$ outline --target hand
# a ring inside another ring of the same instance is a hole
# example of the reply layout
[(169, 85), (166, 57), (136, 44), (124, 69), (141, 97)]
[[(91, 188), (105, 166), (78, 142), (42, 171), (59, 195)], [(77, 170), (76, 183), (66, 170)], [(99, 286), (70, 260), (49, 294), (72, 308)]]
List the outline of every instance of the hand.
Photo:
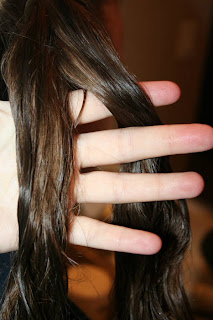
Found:
[[(204, 125), (193, 124), (189, 125), (159, 126), (140, 128), (130, 128), (92, 132), (79, 135), (77, 146), (77, 157), (81, 168), (139, 160), (139, 159), (172, 154), (204, 151), (212, 148), (212, 128)], [(75, 194), (78, 203), (89, 202), (116, 203), (167, 200), (193, 197), (197, 196), (203, 190), (203, 179), (196, 173), (184, 173), (156, 174), (152, 177), (148, 174), (140, 174), (134, 175), (134, 187), (136, 181), (141, 189), (149, 192), (143, 192), (132, 189), (132, 173), (94, 172), (79, 173), (79, 182), (75, 188)], [(158, 236), (151, 233), (112, 225), (83, 216), (75, 216), (69, 238), (72, 243), (84, 246), (115, 251), (119, 251), (144, 254), (153, 254), (159, 251), (161, 247), (161, 241)], [(180, 94), (179, 88), (171, 82), (148, 82), (144, 84), (155, 106), (170, 104), (176, 101)], [(10, 229), (10, 237), (1, 238), (1, 252), (9, 251), (17, 249), (18, 228), (17, 223), (16, 211), (14, 203), (9, 212), (3, 205), (0, 211), (9, 213), (1, 216), (1, 228), (6, 233)], [(80, 119), (80, 125), (107, 118), (112, 116), (108, 109), (95, 97), (90, 92)], [(71, 94), (72, 100), (77, 102), (79, 98), (79, 91)], [(75, 113), (77, 118), (81, 105), (81, 101), (76, 104)], [(145, 137), (146, 145), (140, 148), (141, 136)], [(152, 136), (158, 137), (158, 144), (153, 144)], [(126, 188), (122, 190), (122, 182), (125, 178)], [(117, 148), (116, 143), (118, 136), (121, 142)], [(109, 138), (113, 145), (105, 144)], [(10, 170), (7, 175), (11, 179)], [(146, 188), (142, 185), (146, 180)], [(95, 149), (95, 158), (92, 157)], [(10, 198), (15, 198), (13, 193)], [(129, 143), (131, 136), (131, 146)], [(106, 190), (101, 193), (101, 189)], [(103, 151), (102, 146), (105, 146)]]
[[(99, 131), (86, 133), (92, 122), (102, 120), (112, 116), (108, 109), (95, 97), (89, 93), (82, 113), (79, 124), (84, 126), (83, 133), (79, 135), (77, 143), (77, 152), (78, 166), (82, 169), (105, 165), (119, 164), (142, 159), (181, 153), (198, 152), (212, 148), (212, 128), (208, 126), (199, 124), (154, 126), (141, 128), (136, 127), (130, 128)], [(184, 173), (158, 174), (138, 174), (96, 171), (79, 174), (78, 184), (76, 184), (75, 195), (78, 203), (121, 203), (177, 199), (197, 197), (202, 191), (204, 186), (203, 178), (198, 174), (192, 172)], [(111, 225), (85, 217), (77, 216), (69, 239), (73, 243), (102, 249), (145, 254), (154, 254), (161, 248), (161, 241), (157, 236), (150, 233)], [(179, 98), (180, 90), (173, 82), (147, 82), (142, 85), (149, 94), (155, 106), (170, 104), (174, 102)], [(74, 91), (72, 95), (72, 103), (75, 119), (78, 115), (83, 102), (83, 91)]]

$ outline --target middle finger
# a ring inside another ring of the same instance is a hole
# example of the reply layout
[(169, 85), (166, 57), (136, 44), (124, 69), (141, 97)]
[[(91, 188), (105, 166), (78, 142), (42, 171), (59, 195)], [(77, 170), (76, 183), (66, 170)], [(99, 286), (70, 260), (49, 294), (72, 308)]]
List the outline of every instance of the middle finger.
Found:
[(167, 125), (144, 127), (131, 127), (109, 130), (105, 130), (87, 133), (83, 133), (78, 136), (77, 143), (77, 157), (80, 168), (93, 167), (104, 165), (118, 164), (131, 162), (149, 158), (178, 154), (191, 153), (204, 151), (212, 148), (213, 144), (213, 129), (209, 126), (201, 124), (180, 124), (178, 125)]

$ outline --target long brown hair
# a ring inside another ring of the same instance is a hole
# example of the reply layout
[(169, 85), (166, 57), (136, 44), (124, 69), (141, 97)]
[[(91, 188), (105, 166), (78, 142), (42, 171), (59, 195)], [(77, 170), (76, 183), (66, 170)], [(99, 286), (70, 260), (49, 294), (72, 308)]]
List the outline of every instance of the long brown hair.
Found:
[[(134, 77), (126, 71), (94, 11), (89, 5), (89, 1), (79, 0), (3, 0), (0, 7), (1, 23), (1, 35), (4, 41), (6, 50), (3, 61), (3, 72), (8, 88), (11, 106), (16, 128), (17, 159), (19, 186), (18, 214), (19, 230), (19, 249), (15, 255), (0, 316), (1, 320), (40, 319), (62, 319), (65, 313), (67, 294), (66, 255), (68, 227), (72, 210), (73, 196), (69, 192), (71, 180), (74, 174), (75, 154), (75, 125), (69, 107), (69, 92), (78, 89), (89, 90), (98, 97), (113, 114), (120, 127), (161, 125), (161, 123), (149, 99), (138, 85)], [(191, 319), (190, 310), (183, 286), (181, 272), (182, 259), (190, 239), (189, 217), (185, 202), (181, 200), (144, 203), (118, 204), (113, 205), (113, 222), (117, 224), (150, 231), (159, 235), (163, 241), (163, 248), (157, 255), (145, 256), (122, 253), (116, 253), (116, 275), (114, 289), (116, 296), (116, 320)], [(136, 173), (147, 172), (151, 173), (172, 171), (167, 157), (132, 162), (121, 165), (121, 171)]]

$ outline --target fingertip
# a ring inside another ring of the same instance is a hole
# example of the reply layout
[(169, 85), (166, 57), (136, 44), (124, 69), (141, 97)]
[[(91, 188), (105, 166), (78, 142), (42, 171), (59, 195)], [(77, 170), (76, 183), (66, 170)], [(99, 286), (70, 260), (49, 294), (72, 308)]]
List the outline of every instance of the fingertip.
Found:
[(157, 235), (153, 233), (149, 232), (144, 232), (143, 230), (143, 235), (139, 240), (138, 245), (135, 246), (135, 250), (136, 249), (134, 253), (146, 255), (153, 255), (157, 253), (161, 250), (162, 246), (162, 242), (161, 238)]
[(150, 240), (149, 247), (150, 245), (149, 252), (146, 254), (151, 255), (158, 253), (161, 250), (162, 246), (162, 242), (161, 238), (157, 235), (156, 234), (152, 234), (152, 239)]
[(153, 253), (158, 253), (162, 248), (163, 245), (162, 240), (158, 235), (156, 235), (156, 239), (154, 248), (155, 252)]
[(173, 104), (177, 102), (180, 98), (181, 94), (181, 90), (180, 88), (175, 82), (171, 81), (159, 81), (158, 83), (159, 89), (158, 87), (159, 93), (159, 104), (158, 101), (155, 101), (156, 106), (167, 105)]
[(202, 133), (202, 144), (205, 149), (203, 150), (209, 150), (213, 148), (213, 127), (209, 125), (205, 124), (197, 124), (198, 128), (200, 128), (199, 132), (200, 130)]
[(203, 191), (205, 187), (205, 183), (204, 179), (199, 173), (195, 172), (188, 172), (188, 179), (186, 180), (184, 188), (188, 193), (188, 197), (186, 198), (195, 198), (199, 196)]
[(172, 81), (164, 81), (167, 82), (168, 86), (169, 88), (170, 86), (171, 94), (171, 100), (173, 100), (173, 104), (174, 103), (180, 99), (181, 95), (181, 90), (177, 83), (176, 83)]
[(199, 196), (204, 190), (205, 186), (205, 182), (203, 176), (196, 172), (193, 172), (194, 176), (196, 180), (196, 184), (197, 186), (195, 193), (195, 197)]
[(140, 87), (144, 90), (146, 91), (154, 105), (156, 107), (173, 104), (174, 103), (178, 101), (181, 95), (181, 91), (179, 86), (175, 83), (171, 81), (148, 81), (146, 82), (139, 82)]

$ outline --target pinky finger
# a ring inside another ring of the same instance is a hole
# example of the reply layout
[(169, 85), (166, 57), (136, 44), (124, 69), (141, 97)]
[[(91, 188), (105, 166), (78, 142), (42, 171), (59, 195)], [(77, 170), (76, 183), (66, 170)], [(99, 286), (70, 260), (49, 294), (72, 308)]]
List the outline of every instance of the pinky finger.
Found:
[(74, 216), (74, 220), (72, 226), (71, 232), (69, 236), (69, 242), (73, 244), (104, 250), (123, 252), (136, 254), (151, 255), (156, 253), (160, 250), (162, 246), (162, 242), (160, 238), (155, 234), (149, 232), (127, 228), (127, 227), (118, 226), (114, 225), (90, 218), (82, 216)]

